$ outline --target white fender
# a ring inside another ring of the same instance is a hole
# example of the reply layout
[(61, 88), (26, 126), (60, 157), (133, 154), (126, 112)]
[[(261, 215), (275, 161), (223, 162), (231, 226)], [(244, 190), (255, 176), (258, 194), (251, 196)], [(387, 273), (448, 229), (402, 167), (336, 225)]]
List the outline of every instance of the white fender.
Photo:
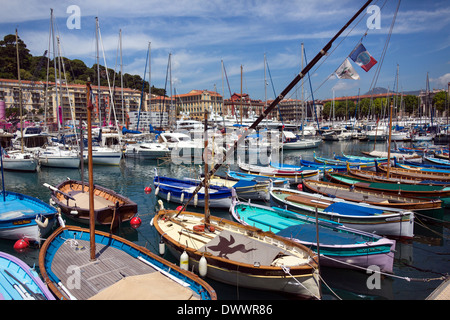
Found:
[(180, 268), (184, 270), (188, 270), (189, 264), (189, 258), (185, 250), (182, 255), (180, 257)]
[(159, 191), (159, 186), (158, 186), (155, 191), (155, 195), (158, 195)]
[(184, 193), (183, 192), (181, 193), (180, 202), (183, 203), (184, 199)]
[(198, 194), (195, 194), (194, 199), (194, 206), (197, 206), (198, 202)]
[(170, 202), (171, 194), (172, 193), (168, 192), (167, 197), (167, 202)]
[(162, 238), (161, 237), (159, 244), (159, 253), (162, 257), (164, 255), (165, 251), (165, 244)]
[(200, 259), (199, 264), (199, 274), (201, 277), (205, 277), (207, 273), (207, 262), (205, 257), (203, 255)]
[(160, 205), (160, 210), (164, 210), (164, 206), (162, 200), (158, 200), (158, 204)]

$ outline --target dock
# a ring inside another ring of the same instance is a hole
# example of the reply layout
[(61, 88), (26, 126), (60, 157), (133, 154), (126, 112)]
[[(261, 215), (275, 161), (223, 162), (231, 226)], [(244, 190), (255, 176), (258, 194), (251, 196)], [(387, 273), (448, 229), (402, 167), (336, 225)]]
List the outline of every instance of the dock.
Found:
[(426, 299), (427, 300), (450, 300), (450, 278), (447, 278), (444, 282), (439, 285)]

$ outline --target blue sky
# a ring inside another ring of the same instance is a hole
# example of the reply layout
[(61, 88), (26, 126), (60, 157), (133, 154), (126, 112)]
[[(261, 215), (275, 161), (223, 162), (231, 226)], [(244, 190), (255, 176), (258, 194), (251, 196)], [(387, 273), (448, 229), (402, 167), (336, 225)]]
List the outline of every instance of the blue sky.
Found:
[[(63, 55), (71, 59), (81, 59), (90, 67), (95, 61), (95, 17), (98, 15), (105, 57), (109, 68), (116, 68), (119, 29), (122, 29), (124, 72), (143, 76), (148, 45), (151, 41), (151, 83), (157, 87), (164, 87), (169, 54), (172, 53), (172, 81), (177, 93), (186, 93), (193, 89), (215, 90), (229, 98), (227, 82), (223, 88), (221, 60), (223, 60), (232, 93), (241, 91), (241, 64), (243, 68), (242, 90), (255, 99), (265, 99), (264, 72), (264, 53), (272, 76), (268, 78), (267, 99), (274, 99), (272, 83), (277, 94), (286, 87), (301, 69), (301, 43), (304, 43), (307, 60), (311, 59), (365, 2), (365, 0), (295, 0), (286, 1), (250, 0), (177, 0), (167, 1), (145, 0), (118, 1), (114, 0), (79, 1), (33, 0), (3, 1), (0, 16), (0, 36), (14, 33), (16, 28), (33, 55), (41, 55), (48, 47), (50, 8), (53, 8)], [(446, 0), (427, 1), (401, 0), (400, 8), (383, 64), (381, 58), (398, 0), (376, 0), (371, 3), (381, 8), (380, 29), (367, 29), (366, 23), (371, 13), (364, 13), (334, 44), (331, 53), (314, 68), (310, 77), (315, 99), (331, 98), (334, 90), (336, 97), (367, 92), (375, 82), (377, 87), (394, 88), (396, 69), (399, 63), (399, 91), (425, 90), (428, 71), (431, 88), (446, 88), (450, 78), (450, 3)], [(378, 77), (375, 66), (368, 73), (352, 62), (361, 80), (339, 80), (330, 76), (352, 51), (367, 30), (363, 43), (381, 67)], [(70, 15), (66, 10), (71, 4), (80, 7), (80, 29), (70, 29), (65, 25)], [(301, 98), (301, 89), (290, 92), (289, 98)], [(309, 82), (305, 82), (305, 98), (311, 99)], [(102, 52), (100, 62), (104, 66)]]

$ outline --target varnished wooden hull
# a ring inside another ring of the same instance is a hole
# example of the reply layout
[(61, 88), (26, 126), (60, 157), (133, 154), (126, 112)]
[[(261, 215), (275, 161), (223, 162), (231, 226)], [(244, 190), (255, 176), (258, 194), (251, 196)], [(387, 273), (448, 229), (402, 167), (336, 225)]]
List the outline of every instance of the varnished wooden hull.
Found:
[[(131, 220), (137, 212), (137, 204), (129, 199), (106, 188), (94, 184), (94, 211), (96, 224), (103, 225), (111, 225), (116, 226), (120, 223)], [(62, 193), (52, 191), (51, 198), (55, 205), (61, 208), (61, 212), (72, 219), (81, 223), (89, 224), (89, 186), (86, 182), (83, 189), (82, 181), (67, 180), (56, 186), (58, 190), (72, 197), (76, 200), (66, 199)]]

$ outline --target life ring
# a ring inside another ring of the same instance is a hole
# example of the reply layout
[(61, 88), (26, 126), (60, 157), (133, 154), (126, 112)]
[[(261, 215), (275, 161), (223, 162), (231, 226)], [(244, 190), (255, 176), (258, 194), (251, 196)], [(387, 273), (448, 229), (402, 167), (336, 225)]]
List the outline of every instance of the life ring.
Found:
[[(201, 225), (195, 225), (193, 228), (194, 231), (199, 232), (204, 232), (205, 230), (205, 225), (203, 224), (199, 224)], [(210, 232), (214, 232), (215, 230), (214, 226), (210, 226), (207, 228)]]

